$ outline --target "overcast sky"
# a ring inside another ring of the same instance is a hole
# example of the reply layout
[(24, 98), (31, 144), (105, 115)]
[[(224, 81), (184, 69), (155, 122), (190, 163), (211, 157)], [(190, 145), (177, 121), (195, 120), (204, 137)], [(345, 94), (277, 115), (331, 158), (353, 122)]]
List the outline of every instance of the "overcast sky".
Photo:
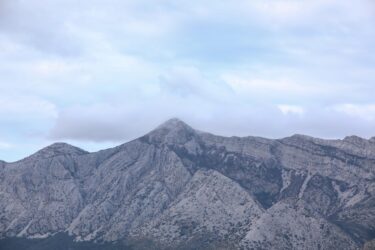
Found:
[(339, 138), (354, 134), (367, 138), (375, 135), (375, 2), (371, 0), (235, 0), (231, 1), (201, 0), (178, 1), (152, 0), (0, 0), (0, 159), (11, 161), (17, 160), (55, 141), (64, 141), (92, 151), (120, 144), (142, 135), (168, 118), (177, 117), (198, 129), (224, 135), (251, 135), (278, 138), (298, 133), (327, 138)]

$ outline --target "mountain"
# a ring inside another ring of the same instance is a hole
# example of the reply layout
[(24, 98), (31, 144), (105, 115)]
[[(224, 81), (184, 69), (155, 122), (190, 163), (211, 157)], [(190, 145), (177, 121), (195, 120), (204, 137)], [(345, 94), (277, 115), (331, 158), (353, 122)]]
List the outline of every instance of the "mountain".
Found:
[(0, 162), (0, 245), (0, 249), (22, 249), (45, 249), (40, 246), (58, 246), (63, 242), (71, 242), (71, 249), (99, 249), (83, 244), (103, 244), (102, 249), (108, 249), (108, 244), (119, 244), (123, 247), (114, 249), (360, 249), (375, 246), (375, 138), (368, 140), (352, 135), (341, 140), (326, 140), (300, 135), (274, 140), (257, 137), (223, 137), (195, 130), (178, 119), (171, 119), (144, 136), (114, 148), (91, 153), (64, 143), (55, 143), (20, 161), (11, 163)]

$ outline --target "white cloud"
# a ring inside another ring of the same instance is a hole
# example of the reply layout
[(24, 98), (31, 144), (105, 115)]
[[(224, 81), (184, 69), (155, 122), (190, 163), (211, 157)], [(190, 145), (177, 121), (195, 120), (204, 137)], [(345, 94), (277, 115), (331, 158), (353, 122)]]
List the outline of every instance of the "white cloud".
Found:
[(283, 76), (273, 76), (273, 78), (268, 77), (264, 76), (242, 76), (241, 73), (238, 75), (230, 74), (226, 74), (221, 77), (234, 91), (240, 95), (245, 95), (252, 96), (261, 95), (265, 97), (307, 95), (315, 95), (321, 92), (326, 91), (326, 89), (322, 89), (319, 85), (317, 86), (306, 82), (304, 83), (300, 83), (293, 79)]
[(0, 96), (0, 110), (1, 120), (5, 120), (10, 118), (20, 120), (28, 120), (31, 118), (39, 119), (42, 118), (49, 119), (53, 119), (57, 117), (57, 110), (56, 106), (52, 103), (46, 100), (42, 99), (38, 97), (30, 96), (25, 96), (14, 95), (10, 96)]
[(62, 61), (58, 61), (54, 60), (55, 61), (50, 61), (42, 60), (44, 61), (37, 62), (32, 65), (33, 71), (38, 74), (42, 76), (52, 76), (50, 75), (57, 76), (61, 76), (65, 74), (69, 73), (74, 70), (80, 68), (73, 65), (72, 65)]
[(195, 67), (173, 67), (165, 73), (160, 76), (160, 83), (159, 83), (161, 90), (166, 92), (170, 94), (179, 96), (183, 98), (191, 96), (199, 97), (204, 99), (209, 102), (215, 101), (216, 102), (220, 102), (225, 101), (229, 98), (233, 97), (233, 93), (228, 85), (214, 79), (210, 79), (203, 75), (201, 71)]
[[(297, 19), (300, 19), (301, 15), (305, 16), (316, 11), (317, 8), (322, 5), (322, 2), (317, 0), (313, 1), (293, 1), (295, 0), (287, 1), (261, 1), (258, 0), (249, 2), (249, 6), (256, 9), (259, 14), (259, 16), (263, 16), (279, 22), (294, 21)], [(326, 3), (330, 2), (326, 0)]]
[(277, 105), (278, 109), (285, 115), (291, 114), (302, 115), (306, 112), (305, 111), (303, 107), (295, 105)]
[(350, 116), (359, 118), (370, 121), (374, 121), (375, 119), (375, 104), (338, 104), (340, 105), (335, 105), (332, 109), (338, 112), (340, 112), (346, 114)]
[(9, 143), (1, 141), (0, 142), (0, 149), (9, 149), (13, 147), (13, 145)]
[(178, 2), (159, 0), (154, 1), (138, 0), (78, 1), (71, 0), (42, 2), (34, 1), (0, 1), (0, 112), (1, 118), (0, 137), (13, 145), (21, 145), (27, 131), (38, 130), (39, 140), (47, 134), (52, 138), (62, 140), (69, 139), (83, 142), (124, 141), (142, 134), (164, 120), (176, 116), (201, 129), (227, 135), (257, 135), (269, 137), (279, 137), (297, 133), (305, 133), (317, 136), (333, 137), (356, 133), (364, 136), (373, 134), (375, 117), (374, 106), (357, 103), (372, 103), (374, 90), (375, 32), (372, 26), (375, 21), (374, 4), (367, 0), (352, 1), (348, 0), (289, 0), (215, 1), (211, 0)]

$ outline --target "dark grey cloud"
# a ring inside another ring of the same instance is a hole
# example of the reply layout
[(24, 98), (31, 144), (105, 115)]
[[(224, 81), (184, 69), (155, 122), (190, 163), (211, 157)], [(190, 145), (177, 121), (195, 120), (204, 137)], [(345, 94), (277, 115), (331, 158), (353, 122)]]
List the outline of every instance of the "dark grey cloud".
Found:
[[(157, 125), (155, 122), (156, 113), (151, 120), (152, 115), (148, 114), (148, 118), (140, 113), (144, 107), (139, 110), (128, 110), (123, 107), (103, 104), (103, 105), (90, 106), (86, 107), (76, 107), (70, 108), (61, 113), (56, 122), (56, 124), (49, 134), (49, 138), (53, 140), (61, 140), (68, 139), (99, 142), (108, 141), (123, 142), (133, 138), (136, 136), (141, 134)], [(163, 119), (156, 119), (160, 123)]]

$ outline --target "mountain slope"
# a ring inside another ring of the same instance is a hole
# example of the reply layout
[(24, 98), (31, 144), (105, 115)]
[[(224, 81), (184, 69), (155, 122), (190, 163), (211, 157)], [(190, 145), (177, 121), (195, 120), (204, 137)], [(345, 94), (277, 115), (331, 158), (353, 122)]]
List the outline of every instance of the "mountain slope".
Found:
[(299, 135), (277, 140), (273, 140), (256, 137), (223, 137), (197, 131), (178, 119), (171, 119), (146, 135), (117, 147), (93, 153), (62, 143), (54, 144), (20, 161), (12, 163), (0, 162), (0, 238), (16, 237), (34, 238), (47, 237), (60, 232), (68, 233), (80, 241), (151, 241), (163, 249), (215, 248), (306, 249), (329, 249), (337, 247), (345, 249), (356, 249), (375, 238), (375, 141), (352, 136), (341, 140), (325, 140)]
[(148, 236), (154, 239), (163, 239), (167, 245), (179, 243), (189, 240), (192, 237), (198, 237), (203, 234), (207, 235), (214, 234), (214, 240), (220, 241), (222, 239), (241, 237), (239, 224), (245, 223), (248, 227), (261, 216), (264, 210), (251, 196), (236, 183), (214, 170), (198, 170), (188, 184), (177, 198), (163, 213), (159, 218), (146, 224), (146, 228), (139, 230), (150, 232)]

